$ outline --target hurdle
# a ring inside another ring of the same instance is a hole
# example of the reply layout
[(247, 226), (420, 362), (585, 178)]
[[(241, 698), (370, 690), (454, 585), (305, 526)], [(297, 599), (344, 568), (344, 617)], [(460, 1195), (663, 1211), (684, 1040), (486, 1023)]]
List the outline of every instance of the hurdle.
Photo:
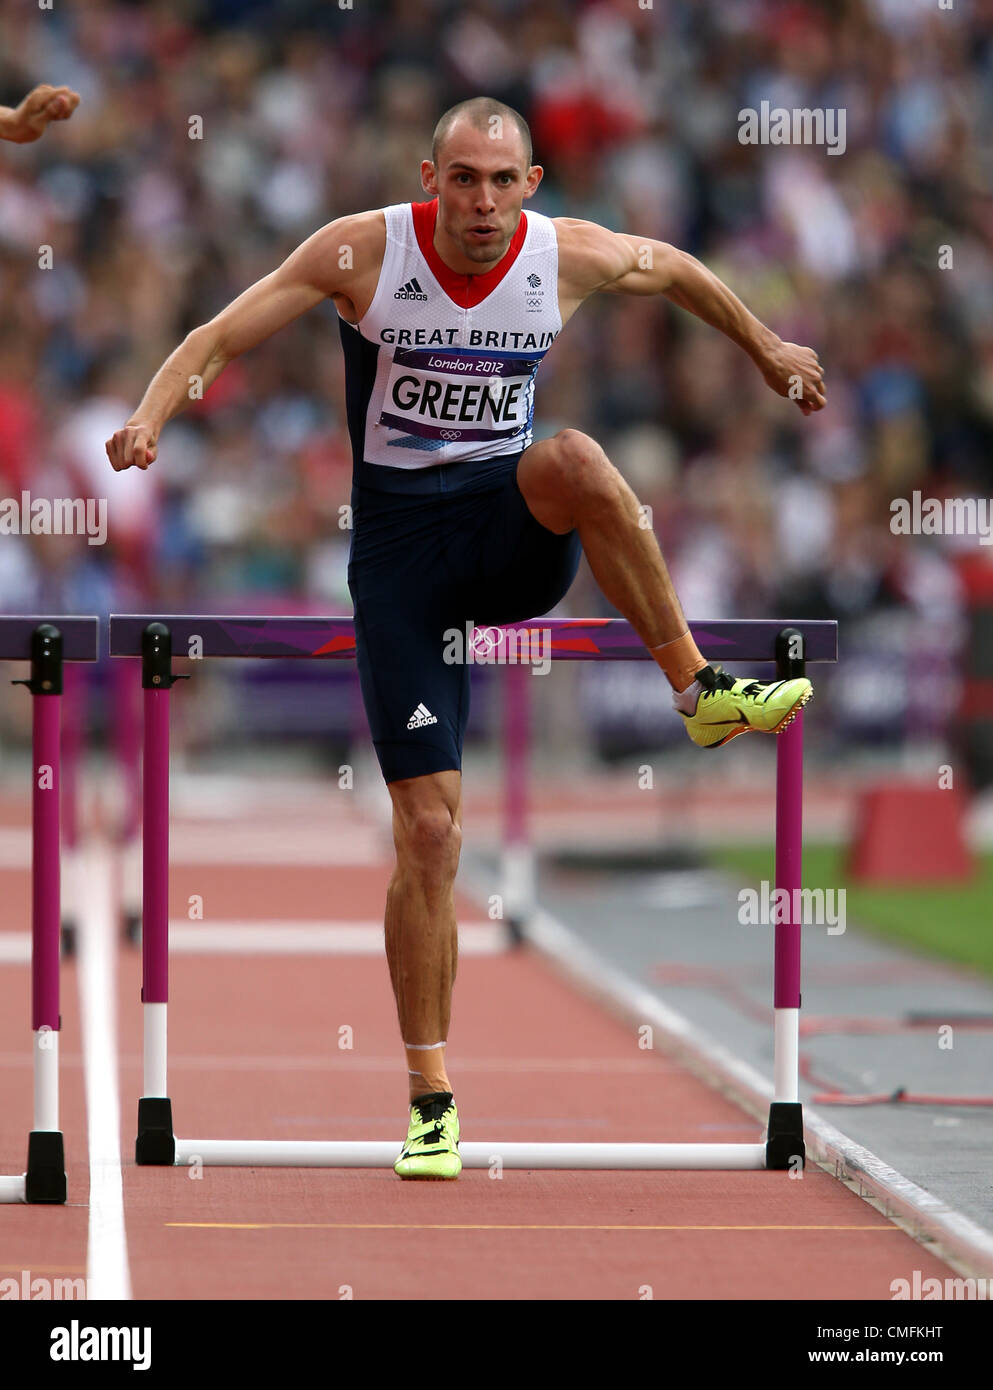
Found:
[(508, 939), (515, 946), (524, 943), (528, 923), (533, 914), (536, 898), (536, 880), (535, 857), (528, 833), (528, 786), (531, 744), (531, 706), (529, 681), (531, 674), (526, 666), (518, 664), (506, 667), (503, 678), (502, 727), (502, 748), (504, 761), (500, 882)]
[(60, 743), (64, 661), (96, 661), (98, 654), (98, 620), (94, 617), (70, 617), (0, 616), (0, 660), (31, 661), (30, 678), (11, 683), (26, 686), (32, 695), (32, 863), (31, 956), (33, 1092), (33, 1125), (28, 1137), (27, 1171), (21, 1175), (0, 1177), (0, 1203), (65, 1204), (67, 1193), (63, 1136), (59, 1123), (60, 945), (61, 886), (60, 827)]
[[(139, 658), (144, 699), (142, 822), (143, 874), (142, 991), (144, 1042), (143, 1091), (138, 1103), (136, 1162), (140, 1165), (184, 1166), (192, 1162), (218, 1166), (379, 1167), (391, 1164), (399, 1149), (392, 1143), (183, 1139), (175, 1136), (167, 1071), (169, 804), (169, 707), (171, 687), (179, 677), (172, 670), (173, 654), (197, 658), (355, 659), (353, 618), (119, 614), (110, 618), (110, 652), (113, 657)], [(777, 737), (775, 888), (788, 890), (776, 915), (774, 949), (774, 1092), (765, 1140), (757, 1144), (641, 1143), (461, 1143), (460, 1152), (466, 1168), (489, 1167), (497, 1156), (506, 1167), (533, 1169), (789, 1169), (805, 1162), (802, 1110), (799, 1094), (800, 923), (792, 915), (801, 883), (802, 826), (803, 711)], [(690, 629), (703, 655), (729, 663), (774, 663), (780, 679), (803, 676), (807, 663), (837, 662), (837, 624), (832, 621), (753, 620), (691, 622)], [(551, 659), (583, 661), (654, 660), (630, 624), (620, 619), (538, 619), (490, 629), (490, 643), (522, 658), (531, 641), (547, 642)], [(664, 687), (660, 685), (660, 719), (667, 711)]]

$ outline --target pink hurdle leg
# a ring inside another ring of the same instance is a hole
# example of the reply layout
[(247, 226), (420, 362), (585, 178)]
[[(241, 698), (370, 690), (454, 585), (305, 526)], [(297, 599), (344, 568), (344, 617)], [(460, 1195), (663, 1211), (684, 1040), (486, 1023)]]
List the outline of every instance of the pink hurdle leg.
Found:
[(143, 893), (142, 902), (142, 995), (144, 1023), (144, 1058), (143, 1093), (139, 1103), (136, 1161), (140, 1164), (173, 1164), (176, 1155), (167, 1082), (168, 925), (169, 901), (169, 713), (170, 689), (175, 678), (171, 671), (171, 638), (168, 630), (162, 623), (151, 623), (143, 636), (142, 681), (144, 692), (144, 728), (142, 806)]
[(511, 939), (516, 944), (523, 940), (525, 925), (533, 910), (535, 895), (533, 850), (529, 838), (528, 812), (531, 729), (531, 668), (521, 665), (509, 665), (504, 672), (503, 725), (504, 787), (502, 870), (501, 874), (505, 916)]
[[(143, 977), (142, 998), (145, 1005), (168, 1003), (168, 890), (169, 860), (169, 712), (170, 690), (144, 691), (145, 722), (142, 794), (143, 816), (143, 927), (142, 954)], [(166, 1095), (164, 1072), (150, 1078), (146, 1059), (145, 1094)]]
[[(60, 830), (59, 819), (60, 764), (59, 747), (61, 697), (35, 694), (33, 710), (32, 902), (32, 1027), (36, 1032), (42, 1028), (59, 1029)], [(57, 1129), (57, 1090), (54, 1109), (42, 1107), (43, 1114), (55, 1121), (35, 1126), (44, 1129)]]
[(84, 668), (70, 664), (65, 667), (63, 686), (66, 699), (62, 715), (61, 749), (62, 759), (61, 816), (63, 849), (75, 850), (79, 840), (79, 771), (82, 755), (83, 733), (82, 707), (87, 685), (87, 674)]
[(114, 755), (120, 794), (120, 816), (116, 835), (119, 863), (121, 913), (125, 937), (134, 944), (141, 940), (141, 856), (140, 825), (141, 704), (129, 662), (112, 662), (111, 697), (114, 714)]
[(126, 844), (136, 839), (139, 831), (139, 766), (141, 743), (138, 700), (130, 668), (126, 663), (116, 662), (112, 664), (111, 696), (114, 713), (114, 752), (122, 787), (120, 841)]
[(79, 787), (83, 748), (83, 713), (88, 680), (85, 667), (68, 664), (64, 667), (61, 738), (61, 792), (62, 877), (65, 889), (61, 909), (61, 937), (63, 952), (68, 956), (75, 953), (78, 930), (77, 909), (80, 893), (79, 838)]
[(32, 1016), (34, 1091), (34, 1122), (29, 1138), (28, 1164), (25, 1179), (25, 1201), (33, 1203), (63, 1203), (67, 1200), (63, 1137), (59, 1125), (60, 935), (60, 727), (62, 683), (62, 638), (57, 628), (44, 623), (32, 635), (32, 678), (25, 683), (32, 692)]
[[(775, 902), (786, 904), (777, 908), (775, 927), (774, 997), (774, 1099), (771, 1106), (767, 1150), (768, 1168), (791, 1168), (804, 1161), (802, 1109), (799, 1099), (799, 1036), (801, 923), (797, 914), (802, 873), (803, 718), (802, 710), (777, 738)], [(804, 647), (802, 635), (792, 629), (785, 629), (776, 640), (778, 678), (789, 679), (804, 675)], [(785, 900), (778, 892), (785, 889)]]
[(776, 1064), (775, 1095), (777, 1100), (794, 1101), (798, 1100), (797, 1015), (800, 1005), (801, 953), (801, 924), (795, 910), (802, 881), (802, 821), (803, 715), (801, 711), (791, 725), (778, 736), (775, 887), (778, 902), (780, 889), (788, 895), (775, 923), (775, 966), (774, 1007), (776, 1011)]

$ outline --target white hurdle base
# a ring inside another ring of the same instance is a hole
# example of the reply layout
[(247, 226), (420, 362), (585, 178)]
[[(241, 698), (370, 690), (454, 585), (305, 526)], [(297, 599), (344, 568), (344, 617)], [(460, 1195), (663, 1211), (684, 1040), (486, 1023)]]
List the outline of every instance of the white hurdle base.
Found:
[[(458, 1146), (464, 1168), (489, 1168), (497, 1161), (504, 1168), (530, 1169), (741, 1170), (766, 1168), (766, 1144), (618, 1143), (494, 1143), (466, 1142)], [(391, 1168), (402, 1147), (398, 1143), (349, 1141), (333, 1142), (175, 1139), (176, 1166), (187, 1166), (199, 1162), (208, 1166), (364, 1167)]]
[(19, 1176), (0, 1176), (0, 1203), (26, 1202), (26, 1175)]

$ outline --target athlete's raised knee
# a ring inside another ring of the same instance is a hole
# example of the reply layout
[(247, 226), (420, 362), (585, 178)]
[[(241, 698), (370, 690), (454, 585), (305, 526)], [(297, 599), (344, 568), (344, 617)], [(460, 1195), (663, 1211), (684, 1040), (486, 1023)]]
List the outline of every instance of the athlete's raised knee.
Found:
[(564, 429), (554, 436), (552, 442), (555, 446), (555, 466), (563, 496), (568, 499), (574, 515), (580, 516), (584, 509), (609, 497), (616, 489), (620, 476), (596, 440), (576, 429)]
[(595, 439), (581, 431), (573, 428), (564, 428), (556, 433), (550, 441), (554, 446), (560, 467), (573, 470), (601, 466), (607, 462), (603, 449)]
[(532, 512), (542, 524), (558, 533), (573, 529), (590, 509), (602, 504), (615, 490), (620, 477), (596, 440), (579, 430), (567, 428), (528, 451), (524, 456), (519, 476), (521, 490)]

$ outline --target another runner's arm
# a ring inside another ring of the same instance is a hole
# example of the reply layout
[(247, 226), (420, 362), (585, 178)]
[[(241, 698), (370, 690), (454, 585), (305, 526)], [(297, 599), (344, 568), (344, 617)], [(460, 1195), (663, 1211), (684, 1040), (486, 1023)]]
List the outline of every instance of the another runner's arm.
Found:
[(16, 108), (12, 108), (0, 105), (0, 138), (16, 143), (30, 143), (40, 138), (49, 123), (69, 119), (80, 102), (80, 95), (67, 86), (54, 87), (48, 84), (43, 84), (32, 89)]
[(282, 265), (246, 290), (210, 321), (191, 331), (155, 374), (133, 416), (106, 442), (107, 455), (117, 472), (133, 465), (145, 470), (156, 459), (158, 438), (164, 425), (190, 403), (191, 379), (198, 378), (205, 393), (231, 360), (255, 346), (328, 297), (346, 304), (373, 253), (374, 247), (384, 225), (381, 215), (373, 213), (338, 219), (318, 231), (292, 253)]
[[(785, 342), (763, 324), (717, 276), (692, 256), (664, 242), (612, 232), (593, 223), (557, 219), (560, 251), (560, 277), (566, 297), (573, 296), (579, 302), (598, 290), (633, 295), (662, 295), (723, 333), (750, 354), (771, 388), (784, 397), (794, 388), (794, 398), (805, 415), (826, 405), (823, 374), (816, 352), (809, 348)], [(802, 382), (802, 396), (796, 396), (795, 385)]]

